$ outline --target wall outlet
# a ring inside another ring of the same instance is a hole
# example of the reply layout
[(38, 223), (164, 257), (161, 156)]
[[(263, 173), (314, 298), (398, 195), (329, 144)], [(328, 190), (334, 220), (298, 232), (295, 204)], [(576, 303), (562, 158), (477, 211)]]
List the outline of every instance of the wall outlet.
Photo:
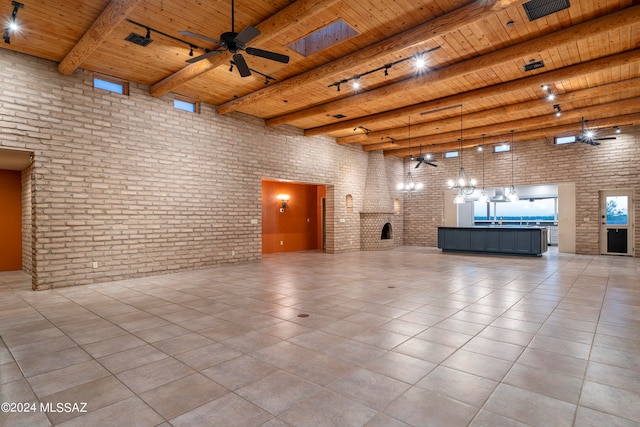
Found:
[(280, 245), (283, 245), (285, 243), (282, 241), (280, 241)]
[(98, 267), (98, 262), (92, 262), (92, 267), (93, 269), (97, 269)]
[(232, 256), (235, 256), (235, 250), (232, 250), (231, 253)]

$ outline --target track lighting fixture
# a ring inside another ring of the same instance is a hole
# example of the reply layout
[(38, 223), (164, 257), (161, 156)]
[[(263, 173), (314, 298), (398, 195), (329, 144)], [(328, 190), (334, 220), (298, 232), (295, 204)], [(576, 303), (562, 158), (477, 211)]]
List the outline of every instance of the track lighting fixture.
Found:
[(132, 33), (124, 39), (143, 46), (145, 46), (151, 43), (151, 31), (162, 36), (184, 44), (189, 47), (189, 56), (194, 56), (194, 50), (199, 50), (205, 53), (209, 52), (209, 50), (163, 32), (138, 22), (128, 19), (127, 18), (127, 22), (142, 28), (146, 30), (146, 34), (143, 38), (143, 36)]
[(366, 135), (367, 135), (371, 132), (373, 132), (372, 130), (365, 127), (361, 125), (356, 127), (355, 128), (354, 126), (353, 131), (355, 131), (359, 129), (364, 130)]
[(555, 114), (556, 117), (560, 117), (562, 114), (562, 112), (559, 104), (554, 104), (556, 105), (553, 105), (554, 110), (556, 111)]
[(353, 81), (352, 86), (355, 90), (360, 88), (360, 78), (367, 75), (380, 71), (384, 71), (384, 76), (388, 76), (388, 70), (395, 65), (412, 59), (416, 61), (415, 67), (419, 70), (426, 65), (425, 55), (441, 48), (437, 46), (409, 57), (405, 58), (399, 60), (355, 76), (332, 83), (328, 87), (335, 86), (338, 92), (341, 90), (340, 85)]
[(10, 36), (10, 32), (15, 32), (19, 30), (19, 26), (16, 20), (16, 17), (19, 9), (24, 7), (24, 4), (12, 0), (12, 5), (14, 6), (11, 17), (7, 23), (7, 27), (6, 27), (3, 35), (4, 41), (7, 45), (11, 43)]
[(615, 133), (619, 134), (620, 132), (621, 134), (621, 128), (620, 130), (619, 126), (615, 126), (613, 127), (615, 131)]
[(547, 96), (546, 97), (549, 101), (553, 101), (554, 100), (556, 95), (554, 94), (549, 86), (545, 84), (541, 86), (542, 90), (546, 92)]

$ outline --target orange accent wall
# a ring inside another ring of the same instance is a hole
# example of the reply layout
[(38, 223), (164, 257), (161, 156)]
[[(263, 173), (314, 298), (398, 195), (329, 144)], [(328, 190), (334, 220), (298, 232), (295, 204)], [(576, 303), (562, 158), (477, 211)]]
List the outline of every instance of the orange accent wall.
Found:
[(0, 170), (0, 271), (22, 270), (22, 237), (21, 218), (22, 214), (21, 197), (21, 171)]
[[(326, 196), (326, 186), (320, 185), (300, 184), (263, 180), (262, 185), (262, 254), (305, 250), (322, 249), (321, 199)], [(284, 212), (280, 212), (281, 202), (276, 198), (280, 194), (287, 194), (291, 197)]]

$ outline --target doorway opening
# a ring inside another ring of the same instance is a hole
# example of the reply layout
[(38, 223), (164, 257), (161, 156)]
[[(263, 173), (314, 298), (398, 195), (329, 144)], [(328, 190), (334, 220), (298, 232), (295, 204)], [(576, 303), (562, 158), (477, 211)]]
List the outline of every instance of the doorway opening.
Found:
[(2, 242), (0, 246), (0, 271), (23, 272), (32, 276), (32, 230), (33, 226), (32, 215), (32, 200), (33, 152), (4, 148), (0, 148), (0, 204), (2, 208), (0, 212), (0, 234)]
[(634, 256), (634, 250), (633, 246), (634, 238), (634, 221), (633, 190), (629, 189), (619, 189), (617, 190), (604, 190), (600, 191), (600, 209), (601, 213), (600, 236), (600, 250), (601, 254), (610, 255)]
[(324, 223), (326, 205), (322, 202), (327, 196), (327, 190), (325, 185), (287, 182), (276, 180), (262, 179), (262, 254), (311, 250), (326, 250), (326, 237)]

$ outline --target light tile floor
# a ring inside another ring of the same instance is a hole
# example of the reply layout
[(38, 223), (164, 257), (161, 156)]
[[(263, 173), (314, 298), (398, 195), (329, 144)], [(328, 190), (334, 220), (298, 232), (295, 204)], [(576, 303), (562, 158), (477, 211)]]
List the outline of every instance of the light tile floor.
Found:
[[(21, 272), (0, 273), (0, 402), (36, 404), (35, 411), (0, 413), (1, 426), (292, 426), (640, 426), (640, 258), (562, 255), (553, 248), (541, 258), (498, 257), (444, 254), (433, 248), (402, 247), (382, 252), (360, 252), (334, 255), (311, 252), (267, 255), (258, 263), (39, 292), (30, 291), (30, 278)], [(87, 412), (43, 411), (39, 404), (83, 404)]]

